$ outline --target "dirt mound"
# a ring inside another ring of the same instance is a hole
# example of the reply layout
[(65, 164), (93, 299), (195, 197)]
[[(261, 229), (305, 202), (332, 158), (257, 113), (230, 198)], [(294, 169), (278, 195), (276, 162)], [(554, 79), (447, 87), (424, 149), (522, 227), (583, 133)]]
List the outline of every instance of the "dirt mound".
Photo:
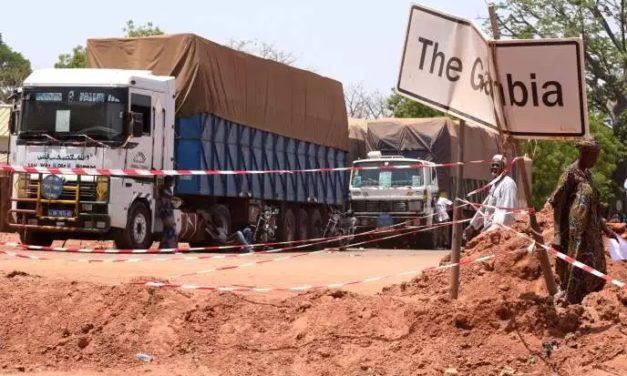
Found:
[[(318, 290), (281, 300), (254, 295), (157, 289), (137, 285), (105, 286), (81, 282), (61, 282), (14, 272), (0, 277), (0, 333), (0, 373), (46, 370), (107, 374), (136, 374), (152, 371), (158, 374), (257, 375), (540, 375), (596, 375), (627, 374), (627, 293), (608, 285), (603, 291), (589, 295), (580, 306), (556, 307), (546, 295), (542, 277), (535, 255), (527, 253), (529, 242), (503, 230), (491, 236), (484, 234), (475, 239), (463, 256), (473, 256), (495, 253), (496, 259), (462, 268), (460, 299), (452, 302), (448, 296), (449, 272), (430, 271), (407, 283), (391, 286), (378, 296), (367, 296), (336, 290)], [(626, 264), (609, 261), (610, 275), (627, 281)], [(143, 364), (134, 357), (144, 351), (155, 358), (151, 364)], [(539, 217), (547, 232), (551, 230), (550, 213), (541, 212)], [(516, 228), (524, 230), (522, 217)], [(132, 282), (150, 280), (144, 276)]]

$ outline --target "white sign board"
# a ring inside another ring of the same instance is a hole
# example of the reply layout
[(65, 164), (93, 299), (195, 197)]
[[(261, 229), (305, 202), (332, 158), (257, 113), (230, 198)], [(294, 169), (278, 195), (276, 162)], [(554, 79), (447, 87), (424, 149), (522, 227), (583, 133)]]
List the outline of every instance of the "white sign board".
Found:
[[(588, 132), (582, 41), (576, 38), (567, 39), (492, 41), (487, 40), (472, 22), (414, 4), (411, 8), (397, 88), (398, 92), (415, 100), (463, 119), (494, 128), (503, 125), (503, 130), (518, 138), (579, 138)], [(499, 80), (493, 80), (498, 72)]]

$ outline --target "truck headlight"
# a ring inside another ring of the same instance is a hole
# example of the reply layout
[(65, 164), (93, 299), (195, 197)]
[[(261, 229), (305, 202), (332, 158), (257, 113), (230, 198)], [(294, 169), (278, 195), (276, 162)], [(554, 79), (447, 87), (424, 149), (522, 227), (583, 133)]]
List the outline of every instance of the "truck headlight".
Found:
[(25, 174), (19, 174), (18, 176), (16, 189), (17, 191), (17, 197), (20, 198), (28, 198), (28, 192), (29, 176)]
[(106, 201), (108, 193), (109, 184), (109, 180), (108, 177), (104, 176), (98, 176), (96, 182), (96, 195), (97, 201)]
[(411, 212), (412, 211), (418, 212), (422, 210), (422, 201), (418, 200), (411, 200), (413, 201), (409, 201), (408, 208)]

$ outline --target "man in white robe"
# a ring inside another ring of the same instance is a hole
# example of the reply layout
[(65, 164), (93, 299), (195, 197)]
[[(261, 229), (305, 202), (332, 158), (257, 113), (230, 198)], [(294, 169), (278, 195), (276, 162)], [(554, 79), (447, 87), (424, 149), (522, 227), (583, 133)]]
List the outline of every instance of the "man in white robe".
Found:
[(517, 186), (515, 181), (504, 172), (507, 164), (506, 158), (502, 155), (495, 155), (492, 160), (491, 165), (491, 173), (495, 180), (497, 179), (491, 187), (488, 195), (484, 201), (482, 206), (478, 209), (471, 221), (469, 226), (464, 230), (464, 238), (468, 241), (482, 231), (490, 231), (499, 227), (498, 224), (509, 225), (513, 224), (515, 220), (512, 210), (516, 208), (517, 204)]

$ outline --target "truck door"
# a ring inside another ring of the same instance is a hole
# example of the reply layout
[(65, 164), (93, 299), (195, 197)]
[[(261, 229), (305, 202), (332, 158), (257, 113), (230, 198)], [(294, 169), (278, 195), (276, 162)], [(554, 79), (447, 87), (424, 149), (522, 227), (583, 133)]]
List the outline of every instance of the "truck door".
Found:
[(126, 167), (134, 169), (149, 169), (153, 167), (153, 150), (155, 126), (155, 113), (153, 103), (152, 93), (145, 90), (134, 89), (131, 93), (131, 111), (142, 115), (143, 127), (142, 136), (133, 138), (129, 141), (133, 143), (127, 148)]

